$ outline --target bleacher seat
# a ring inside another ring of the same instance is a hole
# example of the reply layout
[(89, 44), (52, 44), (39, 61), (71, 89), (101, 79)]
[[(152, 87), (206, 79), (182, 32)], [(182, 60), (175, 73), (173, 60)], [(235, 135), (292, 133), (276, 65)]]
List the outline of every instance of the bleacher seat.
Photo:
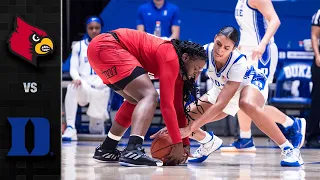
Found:
[(312, 88), (311, 75), (311, 62), (301, 61), (299, 62), (286, 62), (279, 72), (276, 82), (276, 88), (275, 95), (269, 99), (269, 104), (274, 106), (282, 110), (298, 110), (303, 111), (310, 108), (311, 102), (310, 96), (310, 92)]

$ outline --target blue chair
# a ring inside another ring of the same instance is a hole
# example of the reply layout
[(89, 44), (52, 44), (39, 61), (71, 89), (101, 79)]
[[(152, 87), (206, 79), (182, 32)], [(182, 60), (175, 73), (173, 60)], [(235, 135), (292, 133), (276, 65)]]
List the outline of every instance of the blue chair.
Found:
[(311, 63), (307, 62), (299, 61), (301, 62), (286, 62), (280, 70), (276, 80), (276, 85), (275, 96), (269, 99), (269, 104), (283, 110), (300, 110), (300, 112), (309, 109), (311, 105), (310, 93), (312, 84), (311, 79)]

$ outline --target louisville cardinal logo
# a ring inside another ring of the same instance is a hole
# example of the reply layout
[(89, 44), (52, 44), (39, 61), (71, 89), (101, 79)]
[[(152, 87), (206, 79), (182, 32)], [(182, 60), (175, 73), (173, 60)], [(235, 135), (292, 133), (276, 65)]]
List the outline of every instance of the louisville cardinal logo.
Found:
[(50, 53), (53, 53), (53, 41), (50, 39), (45, 31), (31, 25), (26, 22), (20, 17), (17, 16), (15, 24), (15, 28), (13, 32), (11, 34), (8, 40), (8, 42), (9, 50), (14, 54), (36, 66), (37, 66), (37, 57), (40, 56), (44, 56)]

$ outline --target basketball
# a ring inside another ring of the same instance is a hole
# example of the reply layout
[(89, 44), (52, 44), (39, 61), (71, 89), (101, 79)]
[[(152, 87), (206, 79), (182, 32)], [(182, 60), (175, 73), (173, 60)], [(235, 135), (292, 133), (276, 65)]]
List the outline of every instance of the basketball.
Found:
[(151, 145), (151, 149), (150, 149), (152, 157), (157, 159), (162, 160), (162, 158), (170, 154), (173, 144), (171, 139), (169, 135), (170, 134), (163, 134), (165, 135), (160, 135), (156, 137), (153, 141)]

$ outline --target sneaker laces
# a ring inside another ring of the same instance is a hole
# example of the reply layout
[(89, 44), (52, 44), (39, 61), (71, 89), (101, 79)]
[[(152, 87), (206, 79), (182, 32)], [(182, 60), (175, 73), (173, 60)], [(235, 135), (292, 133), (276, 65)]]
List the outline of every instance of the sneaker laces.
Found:
[(200, 147), (195, 151), (195, 155), (199, 155), (201, 156), (206, 153), (204, 152), (205, 150), (204, 144), (200, 144)]
[(289, 148), (290, 149), (282, 150), (281, 155), (282, 157), (286, 157), (291, 156), (289, 157), (293, 156), (293, 149)]
[(120, 151), (117, 149), (116, 148), (113, 152), (116, 157), (119, 158), (121, 155), (121, 151)]

